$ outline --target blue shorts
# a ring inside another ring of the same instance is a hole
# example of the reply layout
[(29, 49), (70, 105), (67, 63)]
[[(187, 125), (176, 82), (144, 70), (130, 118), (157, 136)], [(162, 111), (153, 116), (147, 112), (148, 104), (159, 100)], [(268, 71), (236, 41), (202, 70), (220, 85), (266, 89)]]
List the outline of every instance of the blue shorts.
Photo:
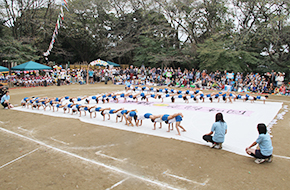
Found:
[(166, 114), (162, 116), (162, 121), (167, 121), (168, 120), (168, 116), (170, 115)]
[(150, 119), (148, 118), (153, 114), (149, 113), (145, 113), (147, 114), (144, 114), (144, 116), (146, 119)]
[(136, 116), (136, 112), (135, 111), (131, 111), (129, 114), (130, 117), (132, 117)]
[(179, 115), (175, 117), (176, 121), (177, 122), (181, 122), (182, 121), (182, 117)]

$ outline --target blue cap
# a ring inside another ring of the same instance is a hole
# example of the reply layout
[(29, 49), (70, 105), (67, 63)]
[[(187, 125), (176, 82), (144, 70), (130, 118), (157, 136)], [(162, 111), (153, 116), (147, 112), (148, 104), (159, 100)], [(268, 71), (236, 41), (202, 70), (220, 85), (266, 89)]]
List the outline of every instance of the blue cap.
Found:
[(210, 94), (208, 94), (205, 96), (209, 97), (212, 95)]
[(92, 96), (92, 99), (96, 99), (96, 96)]
[(241, 95), (240, 95), (237, 96), (239, 100), (241, 97)]
[(77, 103), (76, 108), (79, 108), (79, 105)]
[(199, 93), (199, 89), (198, 91), (197, 89), (195, 93)]
[(115, 95), (111, 98), (115, 98), (114, 99), (118, 96)]
[(159, 89), (159, 92), (162, 92), (163, 90), (164, 89)]
[(246, 93), (246, 97), (249, 97), (248, 93), (247, 95)]
[(108, 97), (111, 97), (112, 95), (113, 94), (109, 94)]
[(261, 99), (261, 96), (257, 96), (257, 99)]
[(226, 97), (226, 94), (221, 95), (224, 97)]
[(81, 101), (81, 98), (77, 98), (77, 101)]
[(57, 98), (54, 100), (59, 101), (59, 99)]
[(194, 98), (194, 95), (191, 95), (191, 98)]
[(133, 95), (129, 95), (129, 98), (133, 98)]
[(143, 93), (140, 94), (141, 96), (145, 96), (145, 94)]
[(152, 87), (149, 89), (152, 91), (155, 89)]
[(69, 99), (69, 96), (66, 96), (65, 99)]
[(172, 88), (171, 90), (172, 94), (174, 91)]
[(120, 97), (124, 97), (126, 95), (124, 93), (120, 95)]
[(182, 98), (182, 95), (178, 95), (178, 98)]
[(204, 97), (204, 94), (200, 94), (201, 97)]
[(145, 90), (146, 88), (147, 87), (142, 87), (142, 90)]
[(151, 97), (154, 98), (155, 96), (155, 94), (151, 94)]
[(59, 108), (60, 104), (57, 104), (56, 107)]
[(84, 110), (87, 111), (89, 109), (86, 107), (84, 107)]
[(72, 104), (68, 104), (68, 107), (71, 108), (72, 106)]
[(37, 101), (36, 99), (36, 103), (39, 103), (38, 99)]
[(234, 95), (231, 93), (228, 95), (232, 97)]
[(219, 94), (222, 94), (222, 92), (219, 92)]
[(169, 97), (171, 95), (167, 94), (166, 93), (166, 97)]
[(219, 97), (219, 94), (216, 94), (215, 96), (216, 98)]
[(107, 96), (105, 95), (101, 96), (104, 98)]

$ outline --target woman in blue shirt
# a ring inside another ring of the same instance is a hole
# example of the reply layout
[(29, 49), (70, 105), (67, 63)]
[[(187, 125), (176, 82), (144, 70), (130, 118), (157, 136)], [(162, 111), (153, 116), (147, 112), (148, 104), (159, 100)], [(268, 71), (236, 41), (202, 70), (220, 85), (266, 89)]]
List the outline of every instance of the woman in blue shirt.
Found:
[(9, 91), (6, 91), (4, 95), (2, 96), (1, 101), (2, 106), (3, 104), (4, 109), (8, 109), (13, 108), (13, 105), (9, 103), (10, 98), (9, 93)]
[[(265, 161), (270, 162), (272, 161), (272, 155), (273, 149), (271, 140), (270, 136), (267, 132), (267, 128), (265, 124), (261, 123), (259, 125), (258, 123), (257, 129), (259, 133), (259, 135), (258, 139), (254, 142), (247, 148), (246, 149), (247, 154), (248, 154), (256, 158), (255, 163), (259, 164), (265, 162)], [(255, 146), (255, 145), (259, 144), (259, 149), (252, 149), (251, 147)]]
[[(215, 122), (212, 126), (211, 131), (210, 133), (204, 135), (203, 138), (206, 142), (211, 142), (212, 144), (212, 146), (210, 147), (220, 149), (222, 148), (222, 142), (223, 144), (225, 137), (226, 132), (227, 134), (227, 125), (223, 118), (223, 117), (222, 113), (217, 113), (216, 116)], [(211, 135), (214, 134), (213, 136)]]

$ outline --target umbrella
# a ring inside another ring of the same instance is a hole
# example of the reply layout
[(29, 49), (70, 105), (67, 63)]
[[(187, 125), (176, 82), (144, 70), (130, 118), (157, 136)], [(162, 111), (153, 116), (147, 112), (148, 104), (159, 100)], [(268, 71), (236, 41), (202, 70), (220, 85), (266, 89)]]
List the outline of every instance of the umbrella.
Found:
[(33, 61), (29, 61), (29, 62), (24, 63), (11, 68), (11, 70), (18, 70), (22, 71), (33, 70), (51, 70), (52, 68), (48, 66), (38, 63), (37, 63)]
[(113, 66), (116, 67), (120, 67), (120, 65), (116, 63), (109, 61), (107, 61), (108, 64)]
[(91, 62), (90, 65), (95, 66), (93, 65), (102, 66), (106, 66), (109, 64), (107, 62), (99, 59), (96, 60)]
[(9, 71), (9, 69), (5, 67), (1, 66), (0, 67), (0, 72)]

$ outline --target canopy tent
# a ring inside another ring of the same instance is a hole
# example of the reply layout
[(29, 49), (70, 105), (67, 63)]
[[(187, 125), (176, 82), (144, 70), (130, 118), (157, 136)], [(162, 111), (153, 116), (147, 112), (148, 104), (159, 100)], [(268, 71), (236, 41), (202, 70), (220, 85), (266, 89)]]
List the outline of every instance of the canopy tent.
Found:
[(108, 64), (113, 66), (116, 67), (120, 67), (120, 65), (116, 63), (109, 61), (107, 61)]
[(106, 66), (109, 64), (107, 62), (99, 59), (96, 60), (91, 62), (90, 63), (91, 66), (96, 66), (94, 65), (99, 66)]
[(9, 69), (5, 67), (1, 66), (0, 67), (0, 72), (9, 71)]
[(11, 70), (18, 70), (22, 71), (33, 70), (51, 70), (52, 68), (48, 66), (43, 65), (39, 63), (37, 63), (33, 61), (29, 61), (29, 62), (24, 63), (11, 68)]

